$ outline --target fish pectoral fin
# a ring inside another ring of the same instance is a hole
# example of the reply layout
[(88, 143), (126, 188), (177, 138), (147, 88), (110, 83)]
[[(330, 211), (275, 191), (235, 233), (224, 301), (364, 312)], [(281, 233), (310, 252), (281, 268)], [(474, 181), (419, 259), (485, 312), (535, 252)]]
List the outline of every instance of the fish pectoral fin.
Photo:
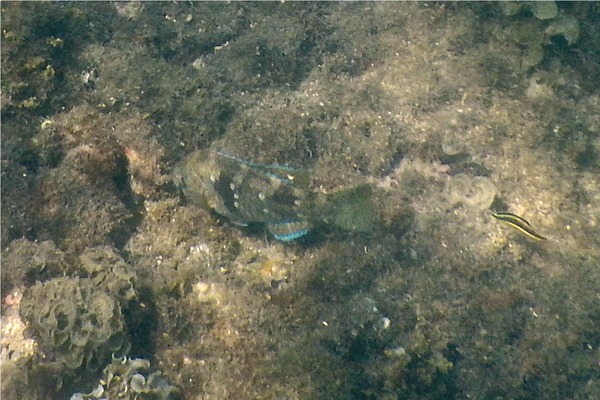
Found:
[(233, 225), (244, 228), (249, 226), (249, 223), (244, 221), (240, 221), (233, 219), (229, 219), (229, 223), (230, 221)]
[(307, 221), (284, 221), (286, 222), (271, 223), (267, 224), (268, 231), (272, 234), (275, 239), (286, 242), (294, 240), (299, 238), (307, 234), (312, 227), (312, 225)]

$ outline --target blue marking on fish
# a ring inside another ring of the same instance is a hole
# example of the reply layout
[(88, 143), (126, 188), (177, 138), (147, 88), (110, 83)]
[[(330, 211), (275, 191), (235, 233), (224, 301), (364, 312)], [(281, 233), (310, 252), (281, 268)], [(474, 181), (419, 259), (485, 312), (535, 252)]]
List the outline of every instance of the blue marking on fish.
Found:
[(307, 234), (313, 226), (307, 221), (290, 221), (288, 222), (272, 223), (267, 225), (269, 232), (278, 240), (285, 242), (294, 240), (299, 238)]
[(214, 152), (218, 155), (255, 169), (267, 175), (289, 183), (293, 183), (297, 176), (305, 177), (307, 172), (293, 167), (270, 164), (261, 164), (239, 158), (221, 150), (215, 150)]

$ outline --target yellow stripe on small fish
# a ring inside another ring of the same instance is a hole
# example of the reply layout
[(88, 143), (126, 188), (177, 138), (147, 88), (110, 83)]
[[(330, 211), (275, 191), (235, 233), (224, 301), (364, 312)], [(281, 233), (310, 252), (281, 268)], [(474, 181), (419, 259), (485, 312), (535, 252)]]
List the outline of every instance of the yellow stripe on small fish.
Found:
[(495, 218), (506, 223), (531, 238), (537, 240), (548, 240), (543, 236), (534, 231), (529, 222), (523, 218), (517, 215), (510, 213), (494, 213), (493, 216)]

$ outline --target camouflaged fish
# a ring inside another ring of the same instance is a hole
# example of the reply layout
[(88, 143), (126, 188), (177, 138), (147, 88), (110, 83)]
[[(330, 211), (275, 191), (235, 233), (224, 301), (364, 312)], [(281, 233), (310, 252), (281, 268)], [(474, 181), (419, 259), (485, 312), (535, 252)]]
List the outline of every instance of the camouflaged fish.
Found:
[(377, 218), (371, 199), (371, 188), (367, 184), (330, 194), (315, 192), (308, 189), (309, 175), (306, 171), (278, 165), (264, 165), (242, 159), (225, 152), (216, 150), (196, 150), (176, 166), (174, 173), (175, 182), (180, 186), (187, 202), (212, 209), (236, 224), (245, 226), (251, 223), (260, 223), (265, 225), (270, 233), (278, 240), (289, 241), (302, 237), (318, 224), (330, 224), (346, 230), (357, 231), (369, 231)]

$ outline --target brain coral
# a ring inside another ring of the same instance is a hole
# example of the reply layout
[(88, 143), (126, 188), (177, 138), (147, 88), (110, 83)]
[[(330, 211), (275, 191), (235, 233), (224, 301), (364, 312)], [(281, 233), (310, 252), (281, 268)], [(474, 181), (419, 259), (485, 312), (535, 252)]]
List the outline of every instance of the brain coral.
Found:
[(38, 283), (26, 291), (20, 305), (20, 313), (30, 323), (33, 334), (37, 338), (42, 349), (55, 361), (70, 369), (76, 369), (83, 366), (92, 371), (102, 368), (111, 358), (112, 353), (123, 354), (128, 351), (129, 345), (124, 318), (119, 304), (114, 297), (94, 284), (91, 279), (60, 277), (42, 283)]

